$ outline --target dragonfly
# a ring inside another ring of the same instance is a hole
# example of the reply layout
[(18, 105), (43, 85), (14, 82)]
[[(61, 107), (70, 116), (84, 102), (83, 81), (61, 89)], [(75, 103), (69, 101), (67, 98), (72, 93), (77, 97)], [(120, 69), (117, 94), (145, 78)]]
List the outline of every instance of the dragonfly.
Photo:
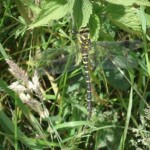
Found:
[[(138, 63), (135, 57), (130, 55), (131, 50), (132, 51), (138, 51), (138, 49), (142, 47), (142, 42), (140, 41), (120, 41), (116, 42), (112, 41), (99, 41), (92, 43), (91, 49), (89, 53), (89, 60), (92, 66), (93, 67), (97, 67), (95, 66), (101, 65), (103, 69), (107, 69), (112, 70), (116, 69), (116, 66), (114, 64), (115, 62), (118, 67), (125, 69), (136, 68)], [(61, 74), (67, 66), (67, 72), (71, 71), (80, 66), (81, 62), (82, 62), (82, 58), (79, 51), (79, 47), (77, 46), (66, 46), (68, 47), (58, 48), (50, 48), (44, 51), (37, 54), (37, 55), (41, 55), (39, 56), (34, 58), (36, 65), (36, 67), (38, 71), (41, 75), (44, 74), (44, 69), (48, 70), (51, 74)], [(69, 64), (66, 63), (70, 62), (69, 63)]]
[[(83, 62), (84, 68), (85, 80), (87, 84), (87, 109), (89, 113), (88, 118), (89, 120), (92, 114), (92, 96), (91, 85), (91, 81), (89, 73), (89, 66), (95, 67), (96, 66), (101, 65), (103, 69), (108, 69), (110, 70), (118, 68), (126, 69), (130, 69), (137, 68), (138, 64), (134, 57), (131, 56), (133, 55), (128, 55), (129, 52), (137, 49), (141, 47), (142, 43), (142, 42), (138, 40), (136, 41), (121, 41), (117, 42), (111, 41), (105, 41), (91, 42), (90, 36), (89, 29), (85, 27), (82, 27), (79, 32), (79, 36), (78, 40), (79, 42), (79, 46), (69, 46), (64, 48), (56, 49), (49, 49), (43, 52), (42, 51), (41, 57), (38, 61), (38, 71), (42, 73), (44, 68), (53, 74), (59, 74), (63, 72), (65, 70), (70, 71), (78, 67), (81, 61)], [(78, 51), (76, 50), (79, 49)]]

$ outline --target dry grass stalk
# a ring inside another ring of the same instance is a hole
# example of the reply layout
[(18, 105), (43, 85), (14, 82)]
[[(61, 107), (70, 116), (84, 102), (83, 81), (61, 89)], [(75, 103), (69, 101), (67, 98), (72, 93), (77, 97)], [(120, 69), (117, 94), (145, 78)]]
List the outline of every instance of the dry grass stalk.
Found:
[(42, 103), (44, 98), (42, 92), (40, 90), (40, 84), (38, 75), (36, 71), (35, 71), (31, 81), (30, 81), (27, 73), (14, 62), (11, 60), (7, 59), (6, 61), (10, 67), (9, 70), (11, 73), (18, 81), (13, 82), (9, 87), (11, 89), (15, 91), (19, 96), (23, 103), (24, 103), (30, 107), (33, 110), (39, 114), (42, 118), (50, 116), (49, 115), (48, 111), (44, 106), (44, 108), (42, 107), (40, 102), (33, 98), (33, 94), (34, 96), (36, 93), (36, 97), (38, 97)]

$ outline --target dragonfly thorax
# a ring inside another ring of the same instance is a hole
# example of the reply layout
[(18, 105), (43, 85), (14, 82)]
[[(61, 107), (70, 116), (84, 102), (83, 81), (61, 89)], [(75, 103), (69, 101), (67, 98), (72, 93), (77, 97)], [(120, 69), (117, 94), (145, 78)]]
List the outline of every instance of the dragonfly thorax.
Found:
[(89, 28), (85, 27), (81, 27), (80, 31), (79, 32), (79, 40), (80, 48), (82, 52), (87, 52), (89, 49), (91, 44), (90, 35)]

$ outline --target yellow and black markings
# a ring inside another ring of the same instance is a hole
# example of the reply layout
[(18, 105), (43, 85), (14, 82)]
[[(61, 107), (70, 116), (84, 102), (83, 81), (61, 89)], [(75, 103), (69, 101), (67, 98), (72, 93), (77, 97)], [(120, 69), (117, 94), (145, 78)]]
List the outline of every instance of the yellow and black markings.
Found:
[(87, 108), (89, 113), (88, 118), (89, 120), (92, 114), (92, 100), (91, 85), (90, 77), (88, 67), (89, 67), (88, 58), (89, 52), (91, 45), (90, 35), (89, 30), (87, 27), (81, 27), (80, 31), (79, 32), (79, 38), (80, 50), (82, 54), (83, 63), (85, 71), (85, 78), (87, 85)]

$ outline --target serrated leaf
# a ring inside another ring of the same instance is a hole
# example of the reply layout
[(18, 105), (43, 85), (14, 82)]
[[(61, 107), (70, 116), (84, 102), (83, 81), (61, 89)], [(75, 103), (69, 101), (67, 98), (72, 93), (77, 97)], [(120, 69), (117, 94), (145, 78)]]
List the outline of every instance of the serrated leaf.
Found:
[(109, 19), (117, 26), (118, 26), (122, 29), (133, 34), (135, 34), (140, 35), (141, 33), (141, 24), (139, 14), (140, 13), (138, 9), (133, 7), (126, 7), (119, 5), (114, 5), (112, 4), (108, 6), (106, 10), (107, 10), (107, 14)]
[(40, 13), (33, 23), (30, 25), (29, 29), (36, 27), (45, 25), (49, 23), (49, 22), (53, 20), (57, 20), (65, 16), (72, 8), (73, 7), (71, 2), (66, 2), (66, 0), (52, 0), (54, 1), (50, 1), (46, 6)]
[(146, 6), (150, 6), (150, 2), (149, 2), (145, 0), (106, 0), (106, 1), (114, 4), (127, 6), (136, 5), (134, 4), (139, 5)]
[(89, 0), (76, 0), (74, 4), (73, 13), (73, 15), (74, 21), (77, 27), (78, 28), (82, 26), (82, 27), (86, 26), (89, 21), (90, 17), (90, 16), (92, 13), (92, 5)]
[(96, 41), (97, 40), (99, 36), (100, 26), (100, 21), (99, 17), (95, 14), (94, 14), (92, 15), (91, 15), (89, 23), (90, 32), (92, 40), (92, 41)]

